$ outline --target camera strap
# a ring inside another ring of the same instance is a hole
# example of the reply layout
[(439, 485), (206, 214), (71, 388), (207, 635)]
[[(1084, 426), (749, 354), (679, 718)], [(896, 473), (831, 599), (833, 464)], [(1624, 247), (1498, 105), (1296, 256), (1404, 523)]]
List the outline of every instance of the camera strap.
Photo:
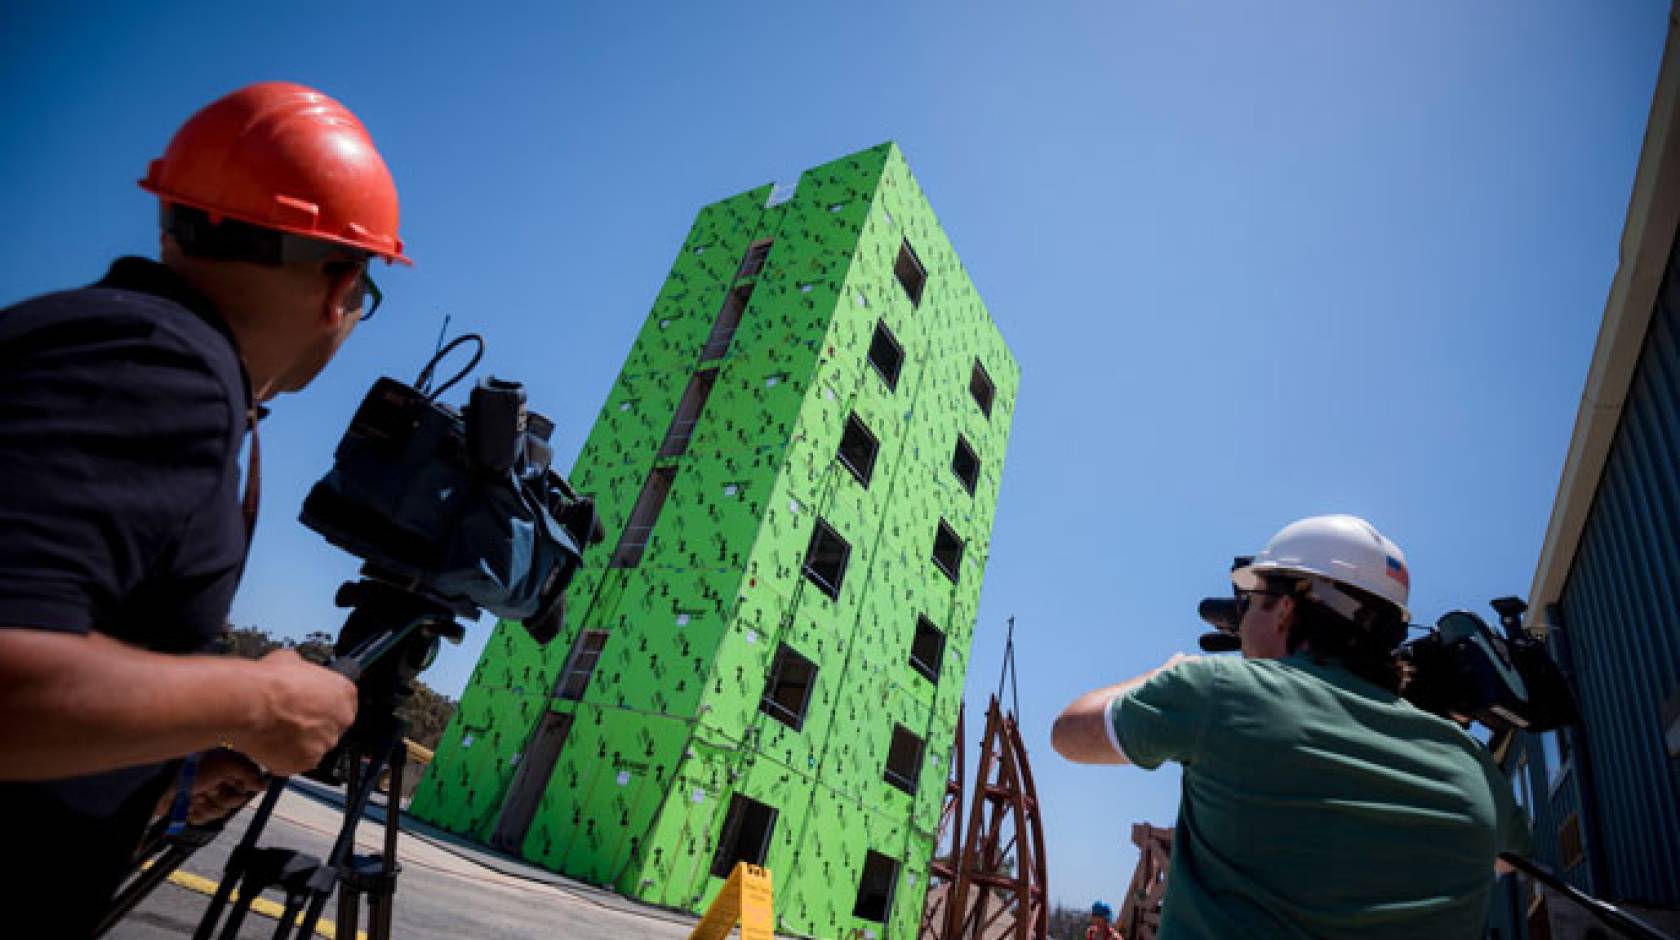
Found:
[(246, 478), (241, 508), (245, 529), (245, 542), (247, 557), (253, 537), (260, 504), (260, 446), (258, 423), (267, 413), (267, 409), (261, 406), (253, 406), (248, 412), (248, 424), (250, 435), (250, 448), (248, 456)]
[(183, 761), (177, 778), (175, 795), (169, 813), (166, 834), (172, 837), (181, 834), (188, 826), (194, 785), (200, 754), (194, 753), (187, 756)]

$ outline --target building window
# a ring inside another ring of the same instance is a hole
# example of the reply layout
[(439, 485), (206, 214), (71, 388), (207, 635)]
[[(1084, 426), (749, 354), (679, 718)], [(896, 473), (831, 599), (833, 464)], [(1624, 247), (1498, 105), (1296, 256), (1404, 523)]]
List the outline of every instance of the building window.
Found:
[(854, 917), (885, 924), (891, 909), (898, 872), (898, 861), (871, 850), (867, 852), (860, 879), (857, 897), (853, 912)]
[(760, 867), (765, 862), (778, 812), (775, 808), (736, 793), (732, 797), (718, 841), (710, 874), (716, 877), (727, 877), (739, 862)]
[(942, 519), (939, 524), (934, 545), (932, 557), (936, 566), (954, 582), (958, 582), (960, 577), (960, 566), (964, 549), (963, 543), (952, 528)]
[(976, 359), (973, 366), (969, 388), (972, 396), (984, 414), (989, 417), (991, 413), (995, 390), (993, 383), (980, 361)]
[(661, 458), (680, 456), (686, 452), (692, 438), (697, 422), (712, 389), (718, 370), (714, 368), (695, 373), (683, 394), (658, 454)]
[(760, 711), (796, 730), (801, 728), (814, 687), (817, 668), (815, 663), (784, 644), (778, 647), (760, 704)]
[(804, 575), (832, 599), (838, 597), (849, 558), (850, 545), (825, 521), (818, 518), (811, 538), (804, 567)]
[(612, 568), (625, 568), (638, 566), (674, 479), (675, 469), (671, 467), (659, 467), (652, 471), (634, 507), (609, 564)]
[(909, 665), (931, 682), (937, 684), (941, 669), (945, 639), (944, 634), (928, 620), (927, 616), (919, 616), (910, 652)]
[(701, 354), (701, 360), (706, 361), (722, 357), (726, 353), (752, 295), (754, 284), (748, 283), (730, 291), (713, 325)]
[(1553, 787), (1560, 778), (1569, 758), (1568, 742), (1561, 728), (1541, 734), (1541, 739), (1546, 769), (1548, 785)]
[(894, 266), (894, 274), (914, 306), (919, 306), (926, 283), (926, 272), (919, 259), (907, 240), (904, 240)]
[(901, 346), (882, 320), (876, 326), (869, 350), (869, 360), (886, 383), (889, 389), (895, 389), (903, 362), (904, 354)]
[(922, 762), (923, 740), (901, 725), (895, 725), (883, 775), (885, 781), (909, 794), (915, 794), (917, 787), (917, 782)]
[(953, 472), (961, 482), (968, 493), (972, 496), (976, 491), (979, 469), (979, 461), (975, 452), (962, 435), (958, 434), (951, 467)]
[(555, 698), (562, 700), (581, 701), (608, 637), (607, 631), (583, 631), (575, 643), (556, 689)]
[(852, 414), (848, 418), (836, 458), (867, 488), (870, 482), (879, 446), (876, 438), (856, 415)]
[(1516, 760), (1511, 772), (1511, 782), (1514, 800), (1523, 813), (1526, 820), (1532, 825), (1535, 813), (1532, 786), (1527, 758), (1525, 754)]
[(772, 245), (772, 240), (766, 239), (754, 243), (748, 248), (741, 265), (736, 275), (737, 278), (744, 278), (753, 277), (762, 272)]

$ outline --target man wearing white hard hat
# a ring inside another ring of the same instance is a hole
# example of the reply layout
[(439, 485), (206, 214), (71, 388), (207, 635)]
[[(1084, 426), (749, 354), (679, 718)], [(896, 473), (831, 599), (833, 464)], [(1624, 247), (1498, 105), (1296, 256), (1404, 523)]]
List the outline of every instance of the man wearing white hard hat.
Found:
[(1159, 940), (1205, 937), (1482, 937), (1500, 851), (1528, 851), (1528, 827), (1491, 755), (1458, 725), (1416, 708), (1400, 697), (1401, 675), (1393, 650), (1406, 638), (1410, 573), (1399, 547), (1358, 516), (1330, 515), (1298, 520), (1278, 532), (1258, 555), (1230, 575), (1238, 592), (1242, 659), (1176, 656), (1145, 676), (1084, 694), (1056, 718), (1051, 744), (1072, 762), (1157, 767), (1169, 759), (1183, 765), (1182, 793)]

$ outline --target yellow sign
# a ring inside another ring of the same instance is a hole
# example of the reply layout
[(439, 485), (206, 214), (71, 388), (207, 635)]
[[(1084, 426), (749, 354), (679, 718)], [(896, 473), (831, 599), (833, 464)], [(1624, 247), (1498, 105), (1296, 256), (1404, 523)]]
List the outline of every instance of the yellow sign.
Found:
[(774, 940), (773, 895), (771, 871), (742, 862), (737, 864), (704, 916), (691, 933), (688, 940), (725, 940), (739, 923), (741, 940)]

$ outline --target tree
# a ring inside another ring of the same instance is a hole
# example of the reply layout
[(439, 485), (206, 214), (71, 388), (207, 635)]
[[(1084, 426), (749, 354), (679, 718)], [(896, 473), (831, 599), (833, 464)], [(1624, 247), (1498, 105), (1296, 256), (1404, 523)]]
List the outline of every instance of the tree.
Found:
[(1090, 915), (1088, 911), (1056, 904), (1052, 908), (1049, 915), (1049, 937), (1053, 940), (1084, 940), (1086, 928), (1090, 922)]
[(267, 632), (257, 628), (240, 628), (230, 626), (225, 635), (227, 652), (237, 656), (254, 659), (259, 658), (276, 649), (285, 648), (284, 644), (270, 636)]
[(429, 750), (435, 750), (447, 725), (457, 706), (455, 701), (434, 691), (419, 680), (413, 682), (413, 694), (398, 707), (397, 713), (408, 725), (407, 737)]
[(297, 652), (300, 657), (323, 666), (332, 659), (334, 649), (334, 638), (330, 634), (320, 631), (312, 631), (299, 641), (286, 640), (287, 646)]

